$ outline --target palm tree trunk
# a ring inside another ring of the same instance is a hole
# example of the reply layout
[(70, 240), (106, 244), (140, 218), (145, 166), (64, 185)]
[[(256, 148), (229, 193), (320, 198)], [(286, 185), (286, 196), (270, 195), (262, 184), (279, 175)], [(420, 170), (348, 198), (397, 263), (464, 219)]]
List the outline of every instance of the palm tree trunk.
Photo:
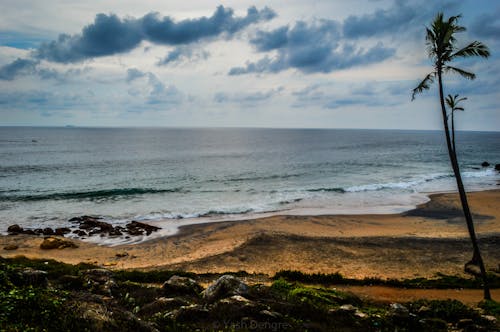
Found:
[(455, 159), (457, 159), (456, 154), (455, 136), (454, 119), (454, 112), (452, 109), (451, 113), (451, 117), (452, 133), (452, 143), (453, 151), (455, 155)]
[(473, 248), (473, 260), (477, 260), (483, 281), (484, 295), (484, 299), (490, 300), (491, 298), (485, 267), (480, 252), (472, 218), (462, 180), (456, 155), (451, 142), (445, 106), (443, 89), (442, 78), (442, 67), (437, 67), (439, 90), (439, 94), (446, 140), (449, 155), (457, 185), (462, 206)]

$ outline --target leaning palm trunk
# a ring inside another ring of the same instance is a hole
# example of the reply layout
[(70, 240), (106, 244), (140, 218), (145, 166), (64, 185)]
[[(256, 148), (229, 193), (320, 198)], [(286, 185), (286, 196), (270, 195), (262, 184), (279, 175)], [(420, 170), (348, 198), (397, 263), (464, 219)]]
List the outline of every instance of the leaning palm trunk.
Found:
[(488, 283), (486, 270), (484, 264), (479, 248), (473, 221), (461, 176), (459, 167), (456, 155), (456, 151), (452, 145), (448, 124), (444, 98), (442, 79), (442, 68), (438, 66), (437, 71), (439, 90), (439, 95), (445, 133), (448, 152), (458, 189), (461, 203), (469, 234), (473, 248), (473, 257), (471, 261), (465, 265), (471, 264), (478, 265), (480, 269), (484, 285), (484, 299), (490, 300), (491, 296)]
[(427, 51), (434, 64), (434, 71), (428, 74), (414, 90), (413, 88), (412, 101), (415, 97), (415, 95), (429, 89), (430, 86), (437, 78), (439, 87), (439, 93), (440, 103), (447, 146), (450, 160), (456, 181), (462, 207), (473, 248), (473, 257), (471, 261), (466, 264), (466, 270), (471, 264), (479, 266), (483, 280), (484, 294), (484, 299), (491, 299), (485, 267), (480, 252), (472, 218), (463, 184), (457, 159), (453, 132), (453, 143), (450, 137), (450, 131), (448, 125), (448, 119), (445, 106), (442, 77), (443, 73), (452, 72), (471, 80), (475, 78), (475, 74), (460, 68), (449, 65), (454, 59), (465, 58), (476, 56), (487, 58), (490, 54), (487, 46), (478, 41), (474, 41), (462, 48), (457, 48), (455, 34), (466, 30), (465, 27), (456, 24), (460, 16), (452, 16), (445, 20), (443, 14), (438, 12), (430, 28), (426, 28), (427, 33), (426, 38)]

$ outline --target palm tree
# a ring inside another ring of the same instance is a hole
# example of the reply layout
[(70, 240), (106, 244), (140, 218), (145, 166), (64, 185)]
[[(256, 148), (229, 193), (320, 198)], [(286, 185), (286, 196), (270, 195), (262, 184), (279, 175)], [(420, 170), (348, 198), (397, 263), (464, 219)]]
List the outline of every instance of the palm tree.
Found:
[(490, 293), (487, 280), (486, 272), (479, 248), (472, 218), (462, 180), (456, 155), (452, 146), (448, 124), (444, 97), (443, 74), (451, 72), (471, 80), (475, 78), (475, 74), (459, 68), (449, 65), (453, 60), (477, 56), (485, 58), (489, 57), (490, 53), (486, 45), (478, 41), (474, 41), (461, 48), (457, 48), (455, 35), (466, 30), (466, 28), (457, 24), (458, 19), (462, 16), (452, 16), (445, 20), (442, 13), (438, 13), (432, 23), (431, 27), (426, 27), (426, 43), (428, 55), (432, 61), (434, 66), (433, 71), (427, 75), (413, 91), (412, 96), (412, 101), (417, 94), (429, 89), (431, 84), (437, 79), (439, 91), (439, 97), (444, 128), (449, 157), (457, 185), (462, 206), (473, 248), (473, 259), (465, 265), (472, 265), (479, 266), (484, 287), (484, 299), (491, 299)]
[(468, 100), (467, 99), (467, 97), (459, 98), (459, 94), (457, 94), (453, 96), (449, 94), (446, 98), (446, 103), (450, 109), (451, 111), (450, 116), (451, 114), (451, 133), (452, 147), (456, 157), (455, 133), (454, 122), (454, 115), (455, 111), (464, 111), (464, 108), (457, 105), (462, 101)]

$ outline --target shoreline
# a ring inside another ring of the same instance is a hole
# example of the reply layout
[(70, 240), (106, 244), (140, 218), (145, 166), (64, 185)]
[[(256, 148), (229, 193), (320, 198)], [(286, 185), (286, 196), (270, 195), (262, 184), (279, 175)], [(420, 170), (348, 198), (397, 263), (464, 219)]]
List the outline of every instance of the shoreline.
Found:
[[(211, 272), (244, 271), (271, 275), (280, 270), (299, 270), (306, 273), (341, 273), (352, 278), (375, 277), (388, 278), (431, 277), (438, 273), (463, 275), (463, 264), (470, 259), (471, 252), (466, 227), (460, 215), (460, 207), (456, 193), (430, 194), (430, 200), (413, 210), (398, 214), (324, 215), (312, 216), (282, 215), (246, 220), (213, 222), (181, 226), (177, 234), (166, 237), (159, 237), (139, 243), (110, 246), (75, 240), (80, 248), (70, 249), (42, 250), (38, 247), (44, 238), (26, 235), (0, 235), (0, 256), (9, 257), (23, 255), (29, 258), (47, 258), (74, 264), (85, 262), (118, 269), (176, 269), (200, 273)], [(500, 258), (500, 189), (469, 193), (469, 198), (487, 267), (491, 269), (497, 269)], [(17, 245), (19, 249), (10, 251), (3, 248), (11, 243)]]

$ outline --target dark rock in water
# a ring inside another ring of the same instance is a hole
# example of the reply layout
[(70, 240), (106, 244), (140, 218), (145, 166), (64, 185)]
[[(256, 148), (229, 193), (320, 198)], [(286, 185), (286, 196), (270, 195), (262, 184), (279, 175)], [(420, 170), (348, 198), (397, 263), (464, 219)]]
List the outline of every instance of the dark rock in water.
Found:
[(55, 232), (56, 235), (63, 236), (66, 234), (70, 233), (71, 231), (72, 230), (66, 227), (61, 227), (63, 228), (56, 228), (54, 232)]
[(11, 234), (18, 234), (23, 232), (25, 230), (22, 227), (17, 224), (15, 224), (8, 227), (7, 232)]
[(496, 164), (495, 166), (495, 170), (500, 171), (500, 164)]
[(46, 250), (55, 249), (74, 248), (78, 248), (78, 245), (69, 240), (52, 237), (46, 237), (40, 245), (40, 248)]
[(204, 300), (210, 303), (215, 301), (219, 299), (229, 297), (235, 295), (239, 295), (243, 296), (248, 295), (249, 287), (239, 279), (231, 275), (222, 275), (216, 282), (211, 285), (204, 291), (202, 295)]
[(162, 288), (165, 293), (169, 295), (191, 295), (198, 296), (203, 289), (203, 287), (199, 285), (196, 281), (190, 278), (174, 275), (167, 281), (162, 285)]
[(41, 235), (43, 234), (43, 230), (40, 228), (38, 228), (33, 231), (36, 235)]
[(53, 229), (49, 227), (45, 228), (44, 227), (42, 234), (45, 235), (54, 235), (55, 233)]
[(3, 247), (5, 248), (2, 249), (6, 250), (10, 250), (9, 251), (13, 250), (17, 250), (19, 247), (19, 246), (14, 244), (10, 244)]
[(24, 268), (17, 273), (17, 278), (15, 278), (12, 281), (15, 285), (20, 286), (46, 287), (48, 285), (47, 272), (45, 271), (37, 270), (30, 268)]
[(36, 233), (35, 232), (35, 231), (28, 229), (27, 229), (23, 231), (23, 234), (30, 235), (40, 235)]
[(490, 163), (486, 161), (484, 161), (481, 165), (482, 167), (486, 167), (490, 166)]
[(87, 236), (87, 233), (85, 231), (81, 230), (74, 230), (73, 233), (76, 234), (81, 237)]
[(149, 235), (153, 232), (157, 231), (161, 228), (158, 227), (139, 222), (135, 221), (132, 221), (126, 225), (127, 231), (130, 235), (142, 235), (144, 231), (148, 235)]

